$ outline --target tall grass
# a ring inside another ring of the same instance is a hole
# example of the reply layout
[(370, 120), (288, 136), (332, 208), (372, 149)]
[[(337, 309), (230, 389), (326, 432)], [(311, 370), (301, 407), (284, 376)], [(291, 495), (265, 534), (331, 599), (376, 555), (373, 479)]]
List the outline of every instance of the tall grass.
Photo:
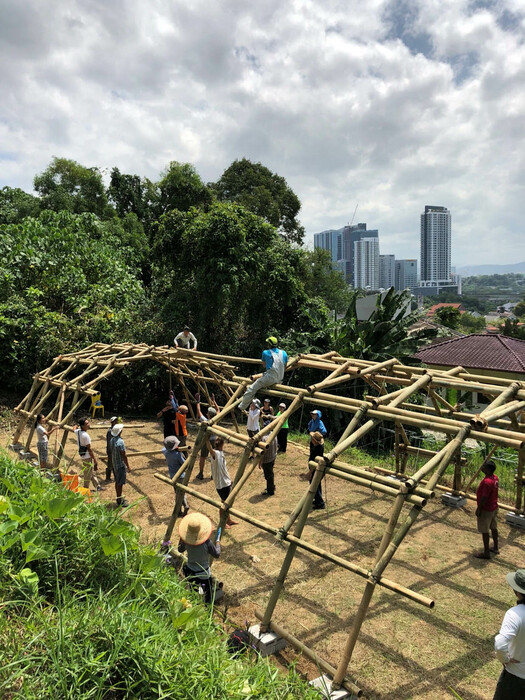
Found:
[(137, 529), (101, 504), (88, 502), (45, 479), (27, 463), (15, 462), (3, 453), (0, 457), (0, 697), (10, 700), (56, 699), (95, 700), (174, 698), (197, 700), (207, 698), (315, 698), (319, 696), (293, 670), (285, 676), (255, 653), (234, 660), (227, 652), (224, 631), (215, 623), (212, 610), (202, 605), (153, 550), (139, 546)]

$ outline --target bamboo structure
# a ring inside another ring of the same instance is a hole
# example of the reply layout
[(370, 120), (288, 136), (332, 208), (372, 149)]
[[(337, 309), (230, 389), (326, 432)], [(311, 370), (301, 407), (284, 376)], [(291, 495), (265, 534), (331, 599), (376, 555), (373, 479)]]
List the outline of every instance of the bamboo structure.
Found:
[[(19, 419), (12, 442), (18, 443), (28, 424), (30, 429), (25, 439), (26, 452), (31, 445), (35, 415), (47, 408), (49, 422), (63, 432), (55, 444), (55, 466), (63, 459), (66, 441), (84, 401), (99, 391), (102, 381), (135, 361), (158, 362), (169, 374), (169, 385), (188, 405), (191, 417), (196, 417), (191, 393), (199, 391), (205, 405), (211, 403), (212, 392), (217, 395), (220, 407), (216, 417), (200, 423), (196, 439), (182, 466), (172, 479), (160, 473), (154, 476), (174, 490), (175, 503), (164, 538), (170, 540), (185, 493), (217, 509), (221, 526), (230, 514), (282, 542), (283, 560), (263, 612), (258, 613), (262, 630), (275, 630), (332, 675), (334, 686), (344, 686), (360, 694), (348, 671), (375, 589), (379, 586), (431, 609), (435, 601), (384, 576), (385, 570), (425, 506), (443, 486), (439, 483), (449, 465), (453, 465), (453, 490), (457, 493), (469, 492), (475, 476), (465, 486), (463, 446), (467, 437), (488, 445), (509, 447), (518, 451), (515, 510), (523, 513), (523, 484), (525, 465), (525, 383), (471, 374), (460, 366), (446, 371), (404, 365), (395, 358), (382, 362), (343, 357), (334, 351), (323, 354), (301, 354), (289, 360), (287, 370), (299, 378), (304, 371), (309, 379), (300, 386), (279, 383), (264, 389), (264, 394), (288, 401), (288, 408), (251, 438), (238, 428), (239, 404), (250, 380), (251, 370), (260, 360), (161, 346), (94, 343), (83, 350), (58, 356), (47, 370), (35, 374), (30, 391), (16, 408)], [(263, 522), (236, 505), (266, 450), (287, 419), (303, 409), (326, 408), (338, 410), (347, 421), (340, 438), (331, 451), (309, 464), (314, 474), (289, 516), (280, 524)], [(316, 653), (275, 622), (274, 614), (298, 551), (305, 552), (364, 579), (364, 591), (359, 606), (350, 619), (347, 641), (336, 665), (319, 658)], [(368, 570), (305, 539), (315, 490), (326, 476), (373, 490), (392, 503), (380, 543)], [(208, 436), (217, 435), (239, 448), (241, 453), (230, 494), (224, 502), (188, 485), (198, 455)], [(354, 466), (342, 457), (346, 451), (378, 426), (389, 422), (394, 431), (395, 471)], [(492, 402), (476, 417), (447, 402), (441, 392), (453, 388), (463, 393), (483, 392)], [(445, 435), (448, 440), (442, 449), (433, 451), (411, 444), (410, 428), (431, 430)], [(356, 380), (367, 385), (366, 399), (353, 398), (350, 388)], [(418, 459), (414, 474), (406, 473), (410, 456)], [(154, 455), (158, 451), (130, 453), (131, 457)]]

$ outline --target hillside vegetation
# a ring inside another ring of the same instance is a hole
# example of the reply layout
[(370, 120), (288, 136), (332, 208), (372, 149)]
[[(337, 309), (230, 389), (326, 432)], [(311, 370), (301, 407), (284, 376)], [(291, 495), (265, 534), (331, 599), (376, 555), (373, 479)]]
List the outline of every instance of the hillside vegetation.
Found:
[(139, 530), (100, 503), (85, 503), (83, 497), (43, 478), (30, 464), (14, 461), (2, 452), (0, 461), (0, 694), (6, 700), (34, 700), (44, 698), (84, 700), (186, 698), (207, 700), (211, 698), (313, 698), (319, 696), (292, 671), (284, 676), (253, 652), (232, 659), (226, 648), (226, 634), (214, 620), (211, 610), (200, 604), (153, 549), (139, 545)]

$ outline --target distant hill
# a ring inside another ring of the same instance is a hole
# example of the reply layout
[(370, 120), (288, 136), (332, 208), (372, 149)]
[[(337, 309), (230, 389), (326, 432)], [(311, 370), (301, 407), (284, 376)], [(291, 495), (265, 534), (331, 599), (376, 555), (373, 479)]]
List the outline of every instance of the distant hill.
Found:
[(471, 276), (516, 273), (525, 273), (525, 261), (519, 263), (503, 265), (488, 264), (482, 265), (475, 265), (456, 268), (457, 273), (464, 277)]

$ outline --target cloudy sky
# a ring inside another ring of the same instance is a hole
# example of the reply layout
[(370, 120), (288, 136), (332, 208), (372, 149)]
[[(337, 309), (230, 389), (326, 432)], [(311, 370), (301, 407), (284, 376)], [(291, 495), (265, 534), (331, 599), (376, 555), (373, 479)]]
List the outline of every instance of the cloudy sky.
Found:
[(419, 258), (419, 215), (426, 203), (447, 206), (452, 212), (453, 264), (508, 263), (525, 260), (525, 0), (146, 0), (0, 0), (0, 183), (32, 190), (32, 179), (55, 156), (72, 158), (85, 165), (156, 177), (171, 160), (193, 163), (205, 181), (216, 180), (233, 159), (245, 157), (262, 163), (286, 178), (303, 203), (301, 218), (310, 241), (314, 232), (348, 224), (358, 204), (356, 219), (380, 230), (381, 252)]

